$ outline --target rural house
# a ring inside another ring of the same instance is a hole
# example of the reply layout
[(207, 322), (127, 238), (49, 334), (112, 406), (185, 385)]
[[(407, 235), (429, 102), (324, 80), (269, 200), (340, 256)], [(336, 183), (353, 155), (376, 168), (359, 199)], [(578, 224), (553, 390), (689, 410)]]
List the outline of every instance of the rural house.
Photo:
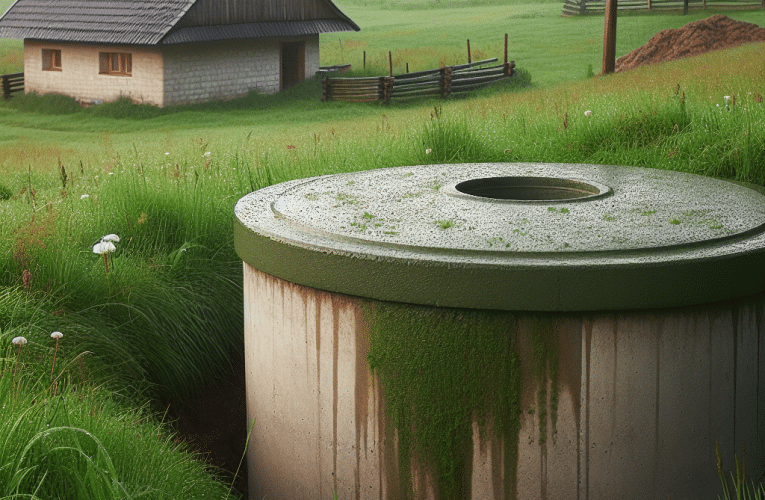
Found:
[(293, 86), (319, 70), (319, 34), (324, 32), (359, 31), (359, 27), (329, 0), (16, 0), (0, 19), (0, 37), (24, 39), (24, 79), (26, 92), (65, 94), (85, 103), (108, 102), (125, 95), (134, 101), (159, 105), (184, 104), (239, 97), (253, 90), (267, 95)]

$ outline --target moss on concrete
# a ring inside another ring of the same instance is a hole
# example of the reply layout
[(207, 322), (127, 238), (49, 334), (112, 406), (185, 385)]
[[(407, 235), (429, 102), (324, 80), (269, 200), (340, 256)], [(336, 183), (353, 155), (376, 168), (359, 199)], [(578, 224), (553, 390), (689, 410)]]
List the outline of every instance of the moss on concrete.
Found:
[[(369, 312), (371, 326), (370, 367), (377, 372), (383, 386), (387, 417), (397, 430), (399, 447), (398, 467), (401, 498), (413, 498), (416, 488), (411, 475), (411, 458), (428, 467), (434, 480), (437, 498), (444, 500), (470, 498), (473, 448), (472, 427), (473, 417), (477, 417), (482, 437), (491, 431), (493, 436), (503, 441), (505, 456), (504, 464), (505, 492), (514, 498), (521, 405), (521, 363), (517, 343), (517, 320), (512, 314), (437, 308), (378, 302)], [(539, 352), (547, 361), (547, 336), (540, 335)], [(548, 368), (558, 363), (545, 363)]]
[[(537, 315), (534, 319), (532, 324), (531, 339), (534, 363), (534, 370), (538, 385), (537, 399), (539, 434), (539, 445), (545, 444), (547, 440), (547, 421), (549, 409), (553, 432), (555, 432), (558, 414), (559, 386), (558, 382), (559, 374), (559, 348), (558, 329), (554, 323), (554, 317), (547, 315)], [(548, 402), (548, 380), (551, 389)]]

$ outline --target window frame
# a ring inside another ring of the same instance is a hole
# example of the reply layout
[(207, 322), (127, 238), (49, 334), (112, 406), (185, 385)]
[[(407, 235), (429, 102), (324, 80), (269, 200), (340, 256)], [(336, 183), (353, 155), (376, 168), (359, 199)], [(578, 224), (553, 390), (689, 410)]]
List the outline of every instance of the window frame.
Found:
[(99, 52), (99, 74), (112, 76), (131, 77), (132, 75), (132, 53), (112, 52)]
[(55, 49), (43, 48), (41, 52), (42, 62), (42, 71), (62, 71), (61, 49)]

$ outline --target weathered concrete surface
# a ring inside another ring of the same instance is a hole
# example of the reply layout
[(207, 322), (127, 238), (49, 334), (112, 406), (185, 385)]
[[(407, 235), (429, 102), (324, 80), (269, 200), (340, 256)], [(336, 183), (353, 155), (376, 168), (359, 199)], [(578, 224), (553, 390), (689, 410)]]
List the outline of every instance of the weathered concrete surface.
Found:
[[(716, 440), (727, 463), (747, 443), (747, 465), (754, 478), (764, 467), (765, 412), (759, 411), (760, 383), (765, 377), (765, 196), (749, 188), (699, 176), (654, 170), (590, 165), (474, 164), (407, 167), (294, 181), (266, 188), (244, 197), (236, 206), (235, 246), (244, 263), (245, 336), (249, 420), (256, 419), (248, 459), (252, 498), (331, 498), (335, 491), (340, 499), (402, 498), (396, 432), (386, 420), (384, 389), (369, 367), (370, 332), (367, 313), (379, 300), (444, 307), (513, 311), (523, 375), (521, 426), (514, 480), (504, 478), (504, 465), (513, 453), (491, 433), (473, 432), (471, 498), (690, 499), (713, 497), (718, 489), (714, 450)], [(537, 177), (576, 180), (592, 186), (591, 196), (573, 200), (522, 201), (474, 196), (459, 190), (460, 182), (491, 177)], [(551, 311), (559, 356), (558, 381), (542, 380), (534, 374), (531, 333), (537, 325), (533, 311)], [(414, 459), (411, 472), (418, 499), (433, 499), (434, 482), (423, 464)], [(540, 403), (552, 414), (552, 394), (558, 394), (557, 422), (539, 423)], [(547, 403), (537, 401), (541, 384), (547, 385)]]
[[(275, 185), (244, 197), (236, 206), (235, 243), (239, 256), (259, 269), (293, 282), (326, 290), (384, 300), (442, 306), (531, 311), (615, 310), (681, 306), (745, 296), (765, 290), (765, 196), (751, 189), (719, 180), (688, 174), (650, 169), (589, 165), (510, 164), (471, 164), (404, 167), (314, 178)], [(533, 202), (489, 199), (460, 193), (454, 185), (474, 178), (525, 176), (570, 179), (606, 186), (614, 191), (582, 200)]]
[[(765, 331), (765, 294), (750, 299), (671, 310), (561, 314), (554, 323), (559, 341), (558, 418), (556, 426), (547, 418), (547, 442), (540, 443), (537, 394), (538, 382), (532, 373), (529, 335), (535, 320), (532, 314), (518, 313), (518, 345), (524, 365), (522, 428), (519, 435), (516, 493), (506, 492), (502, 473), (506, 452), (491, 433), (481, 436), (475, 424), (472, 481), (472, 499), (632, 499), (659, 498), (686, 499), (713, 498), (718, 492), (714, 447), (719, 440), (723, 458), (730, 468), (734, 452), (741, 454), (741, 442), (746, 443), (748, 473), (762, 471), (763, 455), (759, 445), (765, 429), (765, 420), (758, 411), (759, 373), (765, 370)], [(383, 390), (368, 365), (369, 331), (364, 310), (376, 302), (317, 290), (272, 277), (244, 263), (248, 420), (256, 419), (248, 454), (251, 499), (331, 498), (336, 490), (339, 499), (397, 499), (396, 493), (387, 490), (398, 478), (395, 432), (385, 421)], [(417, 498), (432, 498), (432, 481), (415, 464), (413, 474), (420, 478)]]

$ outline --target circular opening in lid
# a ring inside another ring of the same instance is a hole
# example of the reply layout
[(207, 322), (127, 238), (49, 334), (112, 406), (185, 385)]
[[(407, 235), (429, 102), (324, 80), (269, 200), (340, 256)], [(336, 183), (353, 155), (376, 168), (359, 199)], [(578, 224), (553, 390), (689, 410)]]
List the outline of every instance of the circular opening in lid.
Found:
[(606, 186), (594, 183), (562, 178), (540, 177), (492, 177), (488, 178), (473, 179), (455, 184), (454, 189), (460, 193), (472, 196), (496, 200), (537, 202), (552, 201), (577, 201), (604, 196), (611, 193), (611, 189)]

